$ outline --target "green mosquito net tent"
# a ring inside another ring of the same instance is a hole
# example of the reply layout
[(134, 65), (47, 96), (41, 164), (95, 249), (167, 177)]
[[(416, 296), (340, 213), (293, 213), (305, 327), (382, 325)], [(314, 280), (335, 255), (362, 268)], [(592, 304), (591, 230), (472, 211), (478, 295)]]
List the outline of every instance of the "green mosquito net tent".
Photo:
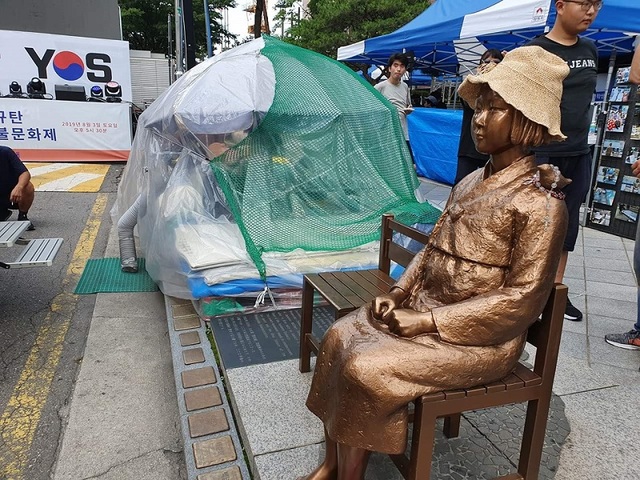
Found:
[(368, 84), (344, 65), (324, 56), (265, 36), (209, 59), (185, 74), (142, 114), (113, 214), (117, 220), (138, 200), (142, 205), (136, 213), (140, 243), (145, 254), (148, 271), (166, 293), (190, 298), (208, 295), (221, 285), (234, 280), (284, 278), (314, 271), (370, 266), (376, 260), (375, 243), (379, 236), (381, 214), (391, 211), (403, 224), (435, 223), (441, 211), (416, 199), (415, 191), (419, 183), (401, 131), (396, 109)]

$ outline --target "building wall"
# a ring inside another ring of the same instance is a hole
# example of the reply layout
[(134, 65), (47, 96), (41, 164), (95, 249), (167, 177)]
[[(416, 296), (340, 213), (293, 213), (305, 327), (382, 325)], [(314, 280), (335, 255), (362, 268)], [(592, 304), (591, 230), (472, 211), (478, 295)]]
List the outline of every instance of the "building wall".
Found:
[(0, 30), (23, 31), (121, 40), (118, 0), (20, 0), (18, 1), (2, 1), (0, 9)]
[(152, 53), (148, 51), (144, 51), (130, 50), (130, 58), (132, 82), (132, 101), (139, 108), (144, 109), (159, 96), (163, 93), (170, 84), (170, 68), (167, 60), (163, 54)]

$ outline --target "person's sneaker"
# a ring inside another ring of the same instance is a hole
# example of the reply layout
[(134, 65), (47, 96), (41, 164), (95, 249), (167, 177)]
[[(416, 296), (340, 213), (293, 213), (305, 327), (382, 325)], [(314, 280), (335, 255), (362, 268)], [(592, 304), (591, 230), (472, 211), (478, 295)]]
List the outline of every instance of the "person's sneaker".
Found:
[(564, 315), (564, 319), (572, 321), (581, 321), (583, 317), (582, 313), (579, 309), (572, 305), (572, 304), (568, 298), (567, 302)]
[(608, 344), (622, 348), (632, 350), (640, 350), (640, 331), (632, 330), (628, 332), (620, 334), (609, 334), (605, 335), (605, 340)]
[(28, 218), (26, 213), (19, 213), (18, 217), (18, 221), (29, 221), (30, 223), (29, 228), (28, 226), (27, 231), (31, 231), (35, 230), (35, 226), (33, 224)]

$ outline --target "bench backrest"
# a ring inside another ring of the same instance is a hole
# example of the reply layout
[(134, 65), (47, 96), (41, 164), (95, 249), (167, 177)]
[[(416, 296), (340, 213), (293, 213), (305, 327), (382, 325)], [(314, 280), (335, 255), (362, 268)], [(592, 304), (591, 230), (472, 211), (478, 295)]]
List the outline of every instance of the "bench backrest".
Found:
[(543, 379), (543, 383), (547, 383), (552, 384), (555, 373), (555, 369), (558, 355), (568, 291), (568, 287), (564, 284), (556, 283), (553, 288), (545, 306), (540, 320), (535, 321), (529, 328), (527, 336), (527, 341), (536, 347), (536, 356), (533, 371)]
[(393, 236), (394, 232), (398, 232), (410, 238), (419, 242), (425, 246), (430, 236), (414, 228), (406, 226), (396, 221), (391, 213), (382, 215), (382, 225), (380, 249), (379, 263), (378, 268), (389, 276), (390, 270), (390, 266), (392, 261), (406, 268), (416, 254), (403, 246), (393, 241)]

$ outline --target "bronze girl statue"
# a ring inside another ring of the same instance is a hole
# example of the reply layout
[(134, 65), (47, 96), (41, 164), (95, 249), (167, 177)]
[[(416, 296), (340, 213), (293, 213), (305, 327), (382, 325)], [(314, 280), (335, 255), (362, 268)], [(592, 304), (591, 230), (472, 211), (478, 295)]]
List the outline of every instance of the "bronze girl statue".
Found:
[(458, 89), (461, 97), (475, 109), (471, 129), (478, 151), (491, 155), (487, 165), (464, 178), (451, 192), (450, 198), (424, 249), (418, 254), (389, 293), (334, 323), (322, 341), (306, 406), (325, 423), (326, 458), (306, 479), (354, 480), (363, 478), (370, 452), (403, 453), (407, 445), (408, 403), (426, 393), (469, 387), (498, 380), (513, 370), (523, 350), (528, 327), (539, 317), (552, 287), (566, 229), (567, 215), (560, 189), (568, 183), (552, 165), (537, 166), (529, 148), (564, 139), (559, 127), (562, 83), (569, 70), (564, 60), (538, 47), (522, 47), (507, 54), (502, 62), (476, 75), (469, 75)]

